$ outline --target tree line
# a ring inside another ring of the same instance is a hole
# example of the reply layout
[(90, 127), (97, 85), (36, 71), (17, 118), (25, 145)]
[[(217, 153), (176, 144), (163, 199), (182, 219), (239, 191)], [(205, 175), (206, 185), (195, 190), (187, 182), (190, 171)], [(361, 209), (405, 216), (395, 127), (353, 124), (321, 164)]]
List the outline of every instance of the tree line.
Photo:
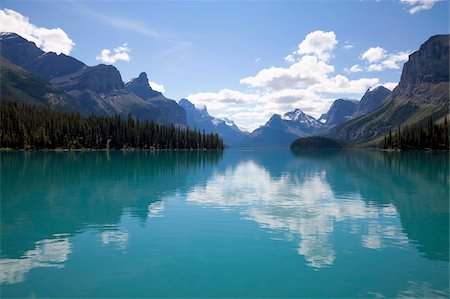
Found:
[(0, 100), (0, 147), (4, 148), (25, 149), (80, 149), (84, 148), (95, 149), (122, 149), (126, 148), (147, 149), (223, 149), (223, 141), (216, 133), (210, 134), (196, 130), (175, 126), (171, 124), (159, 124), (152, 121), (135, 119), (129, 114), (127, 118), (120, 115), (108, 116), (100, 116), (92, 115), (88, 117), (82, 117), (80, 113), (69, 113), (53, 110), (48, 108), (33, 106), (15, 102)]
[(433, 122), (433, 117), (431, 116), (427, 121), (425, 125), (419, 126), (409, 126), (399, 127), (393, 133), (391, 129), (388, 134), (384, 138), (384, 140), (380, 146), (384, 149), (394, 149), (409, 150), (424, 149), (449, 150), (449, 128), (447, 118), (445, 118), (443, 123), (439, 124)]

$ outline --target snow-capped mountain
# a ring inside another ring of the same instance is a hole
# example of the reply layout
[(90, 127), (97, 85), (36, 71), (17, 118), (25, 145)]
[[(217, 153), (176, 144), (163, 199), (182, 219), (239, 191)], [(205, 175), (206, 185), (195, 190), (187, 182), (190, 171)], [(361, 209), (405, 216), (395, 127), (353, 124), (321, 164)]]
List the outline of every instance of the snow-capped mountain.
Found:
[(224, 140), (225, 145), (230, 146), (235, 144), (243, 139), (247, 134), (247, 133), (239, 129), (233, 121), (227, 118), (216, 118), (211, 116), (208, 112), (206, 107), (204, 106), (200, 108), (197, 107), (187, 99), (180, 99), (179, 105), (186, 110), (187, 121), (188, 127), (197, 129), (198, 130), (203, 130), (208, 133), (218, 133), (220, 137)]
[(265, 125), (260, 127), (253, 132), (238, 145), (245, 146), (277, 146), (289, 144), (299, 137), (309, 136), (314, 134), (322, 128), (324, 125), (313, 117), (304, 113), (301, 109), (296, 109), (282, 115), (274, 114)]

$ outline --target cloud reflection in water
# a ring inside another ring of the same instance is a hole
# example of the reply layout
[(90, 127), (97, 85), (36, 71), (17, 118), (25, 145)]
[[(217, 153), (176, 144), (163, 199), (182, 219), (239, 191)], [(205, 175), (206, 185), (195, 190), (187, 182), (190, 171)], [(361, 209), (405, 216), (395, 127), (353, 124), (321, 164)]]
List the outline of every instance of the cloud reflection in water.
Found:
[(0, 283), (5, 283), (12, 284), (20, 282), (24, 280), (25, 276), (31, 269), (40, 267), (63, 268), (64, 266), (64, 262), (66, 262), (71, 251), (71, 245), (67, 236), (63, 235), (55, 235), (55, 239), (46, 239), (36, 242), (36, 246), (35, 249), (27, 251), (20, 259), (8, 259), (10, 258), (0, 259)]
[(338, 222), (349, 224), (348, 233), (357, 233), (362, 235), (361, 246), (370, 249), (379, 249), (385, 246), (406, 244), (407, 236), (401, 231), (401, 227), (398, 223), (397, 211), (394, 205), (377, 206), (369, 201), (364, 201), (357, 192), (343, 195), (336, 195), (327, 181), (325, 171), (298, 174), (290, 172), (286, 172), (275, 178), (263, 167), (250, 160), (240, 163), (234, 168), (229, 167), (222, 173), (218, 172), (204, 185), (193, 188), (187, 195), (188, 202), (217, 207), (224, 209), (238, 209), (244, 219), (255, 221), (263, 228), (272, 230), (285, 232), (288, 240), (299, 240), (297, 251), (301, 255), (305, 257), (308, 265), (314, 268), (321, 268), (333, 265), (336, 258), (336, 252), (331, 239)]

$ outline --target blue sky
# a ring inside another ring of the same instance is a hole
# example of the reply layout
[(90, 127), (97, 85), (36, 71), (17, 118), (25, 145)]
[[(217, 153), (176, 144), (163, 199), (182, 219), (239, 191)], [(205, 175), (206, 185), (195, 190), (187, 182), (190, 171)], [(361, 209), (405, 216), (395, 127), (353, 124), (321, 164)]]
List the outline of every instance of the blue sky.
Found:
[(230, 118), (243, 128), (254, 128), (263, 123), (274, 113), (283, 113), (298, 107), (316, 117), (327, 110), (335, 98), (345, 97), (359, 99), (367, 88), (386, 83), (392, 89), (399, 80), (402, 66), (409, 54), (419, 48), (431, 35), (449, 33), (448, 1), (423, 0), (373, 1), (328, 1), (252, 2), (168, 1), (164, 2), (146, 1), (3, 1), (1, 29), (26, 34), (43, 49), (67, 53), (88, 64), (109, 63), (118, 68), (124, 81), (138, 76), (144, 70), (152, 82), (163, 85), (165, 95), (176, 100), (186, 96), (198, 106), (206, 105), (212, 115)]

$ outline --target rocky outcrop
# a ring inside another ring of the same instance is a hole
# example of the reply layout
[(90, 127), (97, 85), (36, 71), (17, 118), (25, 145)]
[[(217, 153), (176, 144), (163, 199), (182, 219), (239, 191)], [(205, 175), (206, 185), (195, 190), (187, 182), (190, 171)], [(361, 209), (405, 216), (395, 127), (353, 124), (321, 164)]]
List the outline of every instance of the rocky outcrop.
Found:
[(156, 121), (163, 123), (172, 123), (176, 125), (187, 126), (186, 111), (175, 101), (167, 98), (160, 92), (154, 90), (150, 87), (148, 78), (146, 73), (142, 72), (139, 77), (131, 80), (125, 84), (126, 89), (152, 105), (159, 110), (159, 115)]
[(162, 96), (162, 93), (154, 90), (150, 87), (148, 78), (146, 73), (142, 72), (139, 76), (138, 78), (131, 79), (130, 81), (125, 84), (126, 88), (143, 99), (147, 100), (155, 97)]

